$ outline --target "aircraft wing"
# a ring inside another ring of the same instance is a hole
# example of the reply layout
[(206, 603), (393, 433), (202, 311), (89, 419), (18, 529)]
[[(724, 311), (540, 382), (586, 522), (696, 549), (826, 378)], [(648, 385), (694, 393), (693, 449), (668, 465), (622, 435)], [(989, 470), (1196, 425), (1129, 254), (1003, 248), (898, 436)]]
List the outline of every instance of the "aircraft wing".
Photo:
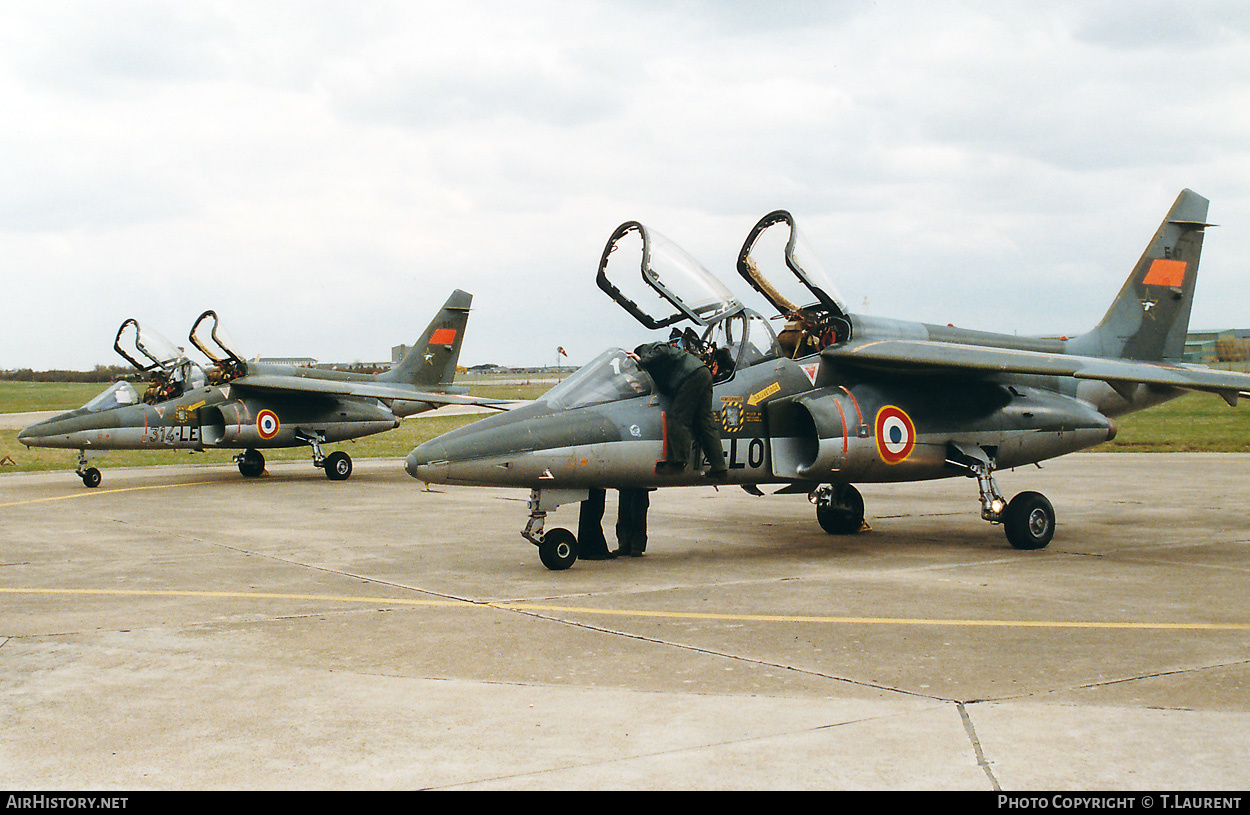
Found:
[(1250, 374), (1216, 370), (1203, 366), (1060, 354), (988, 347), (966, 344), (903, 339), (888, 339), (853, 342), (824, 349), (821, 356), (839, 364), (851, 364), (880, 369), (915, 372), (961, 371), (972, 372), (1026, 374), (1048, 376), (1070, 376), (1078, 379), (1101, 380), (1118, 389), (1139, 383), (1217, 393), (1231, 405), (1235, 405), (1238, 398), (1250, 398)]
[(481, 406), (501, 410), (508, 409), (509, 401), (418, 390), (414, 387), (398, 383), (319, 379), (276, 374), (246, 375), (231, 382), (231, 386), (246, 390), (285, 395), (309, 394), (329, 396), (340, 396), (421, 402), (439, 405), (466, 405)]

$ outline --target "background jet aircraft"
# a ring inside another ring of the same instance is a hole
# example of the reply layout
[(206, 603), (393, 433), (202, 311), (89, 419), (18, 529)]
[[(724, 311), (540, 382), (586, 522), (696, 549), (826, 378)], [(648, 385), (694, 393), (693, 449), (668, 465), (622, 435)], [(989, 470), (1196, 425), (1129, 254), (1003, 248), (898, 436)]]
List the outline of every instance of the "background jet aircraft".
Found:
[[(680, 249), (634, 221), (618, 227), (605, 248), (596, 280), (601, 288), (651, 330), (683, 325), (682, 341), (709, 356), (719, 349), (714, 395), (732, 482), (758, 495), (760, 483), (783, 483), (779, 493), (808, 493), (820, 525), (831, 534), (855, 533), (863, 527), (864, 503), (853, 483), (925, 480), (960, 475), (977, 479), (982, 518), (1003, 525), (1010, 544), (1021, 549), (1042, 549), (1055, 533), (1055, 513), (1047, 498), (1027, 491), (1006, 502), (995, 483), (994, 470), (1034, 463), (1099, 444), (1115, 436), (1113, 417), (1159, 404), (1191, 389), (1218, 393), (1231, 405), (1250, 393), (1250, 376), (1183, 364), (1182, 359), (1209, 202), (1186, 189), (1177, 199), (1100, 324), (1074, 339), (1033, 339), (852, 314), (813, 258), (788, 213), (778, 210), (756, 223), (739, 254), (738, 272), (787, 322), (779, 334)], [(688, 486), (704, 483), (695, 467), (679, 475), (656, 475), (655, 463), (665, 457), (664, 415), (668, 402), (622, 349), (610, 349), (529, 406), (479, 421), (422, 444), (406, 458), (407, 472), (429, 483), (530, 487), (530, 520), (522, 534), (537, 546), (545, 566), (566, 569), (577, 559), (577, 539), (565, 529), (543, 530), (547, 511), (584, 498), (589, 488)]]
[(456, 395), (451, 387), (473, 296), (457, 289), (402, 360), (385, 372), (374, 375), (244, 361), (220, 330), (215, 312), (206, 310), (190, 329), (189, 340), (213, 362), (207, 371), (185, 357), (180, 348), (130, 319), (121, 324), (113, 348), (149, 378), (142, 394), (130, 382), (117, 382), (82, 407), (24, 429), (17, 438), (27, 446), (79, 449), (78, 473), (88, 487), (99, 486), (100, 470), (87, 466), (88, 459), (110, 449), (176, 449), (243, 448), (235, 460), (243, 476), (256, 477), (264, 472), (265, 460), (259, 449), (308, 445), (312, 449), (314, 466), (321, 467), (332, 481), (349, 478), (353, 463), (346, 452), (323, 453), (323, 445), (397, 428), (401, 418), (448, 404), (500, 406), (500, 401)]

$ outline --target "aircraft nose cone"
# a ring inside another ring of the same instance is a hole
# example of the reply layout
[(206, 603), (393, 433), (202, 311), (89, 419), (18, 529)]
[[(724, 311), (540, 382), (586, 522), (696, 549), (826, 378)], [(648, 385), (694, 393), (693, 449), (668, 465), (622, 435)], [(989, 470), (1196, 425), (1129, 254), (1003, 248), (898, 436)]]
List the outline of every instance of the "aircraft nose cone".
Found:
[(432, 475), (434, 471), (434, 462), (446, 463), (447, 459), (446, 449), (436, 441), (430, 441), (422, 444), (412, 450), (405, 460), (405, 470), (411, 476), (418, 479), (424, 479)]
[(40, 446), (40, 442), (48, 437), (52, 429), (52, 423), (63, 417), (58, 416), (40, 421), (26, 427), (19, 432), (16, 439), (27, 447)]

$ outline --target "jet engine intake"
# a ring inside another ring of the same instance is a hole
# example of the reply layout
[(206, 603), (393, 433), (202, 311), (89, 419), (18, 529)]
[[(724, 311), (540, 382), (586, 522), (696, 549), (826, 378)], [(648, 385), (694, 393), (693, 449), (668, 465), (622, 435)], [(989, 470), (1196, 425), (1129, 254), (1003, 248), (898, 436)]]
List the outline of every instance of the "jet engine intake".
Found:
[(842, 469), (859, 457), (863, 444), (857, 443), (868, 435), (858, 407), (842, 388), (824, 388), (777, 400), (768, 405), (767, 411), (772, 447), (772, 465), (774, 474), (780, 477), (807, 480), (819, 479)]

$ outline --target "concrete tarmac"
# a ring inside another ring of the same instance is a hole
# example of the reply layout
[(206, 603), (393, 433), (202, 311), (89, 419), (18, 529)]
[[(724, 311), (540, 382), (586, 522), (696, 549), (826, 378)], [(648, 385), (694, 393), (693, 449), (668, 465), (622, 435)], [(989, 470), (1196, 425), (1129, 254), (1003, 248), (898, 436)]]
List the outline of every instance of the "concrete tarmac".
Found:
[[(13, 790), (352, 789), (487, 789), (1245, 790), (1250, 778), (1250, 455), (1084, 454), (998, 476), (1005, 494), (1038, 489), (1055, 503), (1059, 527), (1054, 543), (1038, 553), (1013, 551), (999, 528), (979, 520), (974, 481), (863, 486), (871, 531), (842, 539), (825, 535), (804, 496), (753, 497), (732, 486), (654, 492), (646, 557), (579, 562), (566, 572), (549, 572), (519, 533), (527, 517), (525, 491), (422, 486), (396, 460), (358, 461), (349, 481), (330, 482), (307, 462), (270, 464), (268, 477), (245, 481), (231, 465), (108, 469), (101, 487), (90, 491), (69, 471), (0, 476), (0, 788)], [(548, 526), (577, 527), (574, 504), (549, 515)], [(605, 527), (611, 539), (616, 495), (609, 493)]]

